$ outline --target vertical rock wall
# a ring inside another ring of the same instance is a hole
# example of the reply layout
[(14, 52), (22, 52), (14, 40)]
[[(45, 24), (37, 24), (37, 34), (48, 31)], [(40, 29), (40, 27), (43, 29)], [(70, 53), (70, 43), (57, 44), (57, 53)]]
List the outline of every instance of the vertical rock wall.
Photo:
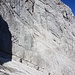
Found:
[(23, 63), (25, 63), (31, 66), (32, 67), (36, 68), (38, 70), (49, 73), (50, 71), (51, 75), (75, 75), (75, 45), (74, 47), (75, 41), (75, 18), (69, 7), (64, 4), (59, 0), (5, 0), (0, 2), (0, 13), (4, 19), (8, 23), (10, 32), (11, 32), (12, 36), (12, 52), (13, 56), (12, 56), (14, 60), (19, 61)]

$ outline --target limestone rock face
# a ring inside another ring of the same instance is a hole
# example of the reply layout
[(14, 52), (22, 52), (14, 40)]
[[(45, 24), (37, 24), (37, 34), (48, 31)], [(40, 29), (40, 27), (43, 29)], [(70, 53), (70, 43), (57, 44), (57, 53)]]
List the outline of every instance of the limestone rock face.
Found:
[[(75, 75), (75, 17), (71, 11), (71, 9), (62, 2), (59, 0), (0, 0), (0, 13), (3, 18), (7, 23), (9, 27), (9, 31), (11, 32), (12, 39), (11, 37), (12, 43), (12, 60), (15, 60), (16, 62), (20, 62), (23, 64), (28, 65), (28, 66), (33, 68), (39, 71), (46, 75)], [(38, 74), (31, 71), (35, 74), (25, 74), (28, 75), (43, 75), (39, 73)], [(20, 75), (16, 73), (15, 73), (15, 75)], [(11, 64), (13, 65), (12, 61)], [(37, 72), (35, 70), (33, 71)], [(14, 74), (9, 74), (12, 75)], [(24, 74), (19, 74), (22, 75)], [(10, 55), (10, 52), (9, 53)]]

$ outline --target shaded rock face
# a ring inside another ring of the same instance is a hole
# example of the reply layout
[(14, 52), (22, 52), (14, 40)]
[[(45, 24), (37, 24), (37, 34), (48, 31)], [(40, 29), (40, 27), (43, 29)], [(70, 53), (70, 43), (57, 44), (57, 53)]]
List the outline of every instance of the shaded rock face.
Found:
[[(41, 72), (53, 75), (75, 75), (75, 45), (74, 47), (75, 41), (75, 17), (71, 11), (71, 9), (59, 0), (4, 0), (0, 2), (0, 13), (6, 22), (8, 23), (9, 29), (12, 35), (12, 59), (13, 59), (20, 62), (28, 65), (36, 69), (41, 71)], [(7, 38), (11, 39), (11, 37), (9, 37)], [(7, 35), (9, 36), (9, 34)], [(0, 38), (2, 38), (1, 36)]]
[(1, 64), (5, 63), (6, 62), (11, 60), (12, 58), (11, 53), (12, 55), (12, 47), (11, 34), (9, 30), (8, 25), (3, 19), (0, 15), (0, 57), (6, 58), (7, 60), (2, 62), (0, 59)]

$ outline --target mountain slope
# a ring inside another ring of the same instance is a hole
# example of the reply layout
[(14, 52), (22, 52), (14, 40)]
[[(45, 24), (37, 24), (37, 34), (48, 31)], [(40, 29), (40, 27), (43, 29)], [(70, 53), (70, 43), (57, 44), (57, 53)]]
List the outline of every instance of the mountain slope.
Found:
[[(9, 28), (9, 30), (11, 33), (12, 46), (12, 50), (11, 53), (10, 53), (7, 49), (5, 52), (9, 54), (13, 54), (11, 59), (17, 62), (20, 62), (38, 70), (42, 72), (46, 75), (46, 74), (57, 75), (75, 75), (75, 45), (74, 47), (75, 41), (75, 17), (71, 11), (71, 9), (59, 0), (11, 0), (4, 0), (0, 2), (0, 13), (3, 18), (7, 23)], [(9, 64), (16, 65), (11, 62), (10, 63), (6, 62)], [(32, 73), (36, 74), (33, 72), (32, 72)], [(37, 74), (40, 75), (40, 74), (41, 73)]]

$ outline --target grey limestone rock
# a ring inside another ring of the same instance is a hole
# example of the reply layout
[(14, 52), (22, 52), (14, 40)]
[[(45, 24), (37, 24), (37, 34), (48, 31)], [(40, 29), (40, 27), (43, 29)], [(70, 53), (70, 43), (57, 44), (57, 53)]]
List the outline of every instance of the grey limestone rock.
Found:
[[(25, 64), (37, 70), (38, 66), (39, 68), (38, 72), (40, 71), (44, 73), (46, 75), (75, 75), (75, 17), (72, 12), (70, 8), (69, 7), (59, 0), (1, 0), (0, 3), (0, 14), (7, 23), (9, 28), (10, 33), (11, 31), (12, 49), (12, 60), (14, 60), (17, 62), (19, 62), (21, 58), (21, 63)], [(31, 74), (25, 74), (28, 75), (33, 75)], [(15, 75), (18, 75), (16, 72)], [(24, 74), (19, 74), (22, 75)], [(35, 75), (35, 73), (33, 74)], [(40, 75), (40, 73), (38, 74)], [(38, 75), (37, 73), (36, 75)], [(10, 52), (9, 53), (10, 55)]]

